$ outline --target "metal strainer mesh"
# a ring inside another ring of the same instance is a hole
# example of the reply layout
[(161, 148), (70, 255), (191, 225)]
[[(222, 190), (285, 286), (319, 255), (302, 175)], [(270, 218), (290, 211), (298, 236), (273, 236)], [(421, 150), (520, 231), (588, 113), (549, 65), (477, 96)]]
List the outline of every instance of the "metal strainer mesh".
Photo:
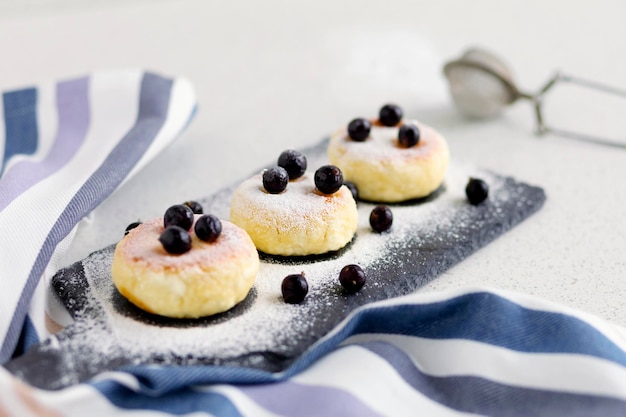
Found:
[(457, 107), (468, 117), (481, 119), (495, 116), (499, 113), (508, 105), (520, 99), (528, 100), (533, 105), (536, 123), (536, 132), (540, 135), (548, 133), (579, 140), (625, 149), (626, 141), (617, 141), (607, 138), (555, 127), (546, 122), (543, 104), (546, 96), (557, 84), (566, 83), (626, 98), (626, 91), (596, 82), (582, 79), (561, 73), (556, 73), (535, 94), (523, 92), (516, 86), (509, 68), (494, 54), (479, 48), (473, 48), (468, 50), (459, 58), (446, 63), (443, 70), (448, 80), (451, 95)]

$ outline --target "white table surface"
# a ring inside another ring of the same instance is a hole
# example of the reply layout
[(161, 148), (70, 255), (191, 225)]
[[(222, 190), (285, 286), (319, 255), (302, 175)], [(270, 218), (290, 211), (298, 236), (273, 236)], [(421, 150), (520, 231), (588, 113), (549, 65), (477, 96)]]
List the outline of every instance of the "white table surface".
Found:
[[(284, 148), (311, 145), (355, 116), (372, 116), (385, 101), (401, 104), (408, 115), (435, 126), (447, 137), (453, 156), (545, 188), (547, 203), (537, 214), (453, 268), (419, 291), (433, 291), (468, 285), (484, 285), (532, 294), (596, 314), (612, 322), (626, 326), (626, 152), (551, 136), (535, 137), (532, 108), (525, 102), (516, 103), (500, 117), (486, 122), (470, 122), (461, 117), (451, 104), (440, 66), (472, 45), (484, 46), (505, 58), (523, 89), (537, 90), (557, 69), (626, 89), (626, 3), (621, 0), (499, 2), (494, 0), (293, 2), (287, 1), (144, 1), (0, 0), (0, 87), (5, 90), (47, 80), (85, 74), (98, 69), (140, 67), (168, 75), (189, 77), (196, 89), (200, 110), (189, 129), (171, 146), (109, 198), (82, 222), (64, 262), (68, 264), (118, 240), (128, 222), (160, 215), (171, 204), (206, 195), (249, 174), (252, 169), (273, 160)], [(626, 100), (612, 100), (602, 94), (588, 93), (572, 100), (564, 87), (548, 108), (550, 121), (591, 129), (599, 125), (604, 132), (626, 136)]]

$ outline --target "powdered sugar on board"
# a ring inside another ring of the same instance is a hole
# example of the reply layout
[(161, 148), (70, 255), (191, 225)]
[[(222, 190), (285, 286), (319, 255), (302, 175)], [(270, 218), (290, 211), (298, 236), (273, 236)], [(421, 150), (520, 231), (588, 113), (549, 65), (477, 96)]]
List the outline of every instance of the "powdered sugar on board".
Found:
[[(444, 187), (434, 196), (423, 201), (390, 206), (395, 219), (391, 231), (381, 234), (372, 232), (368, 223), (373, 204), (359, 202), (359, 224), (356, 237), (348, 247), (329, 258), (310, 258), (305, 260), (263, 259), (257, 281), (249, 297), (229, 312), (210, 318), (194, 320), (171, 320), (147, 314), (133, 306), (120, 295), (112, 284), (110, 273), (113, 251), (112, 246), (97, 252), (76, 265), (59, 272), (53, 281), (55, 289), (76, 320), (73, 325), (16, 360), (8, 367), (13, 373), (34, 385), (54, 389), (84, 381), (103, 371), (115, 369), (124, 365), (153, 364), (210, 364), (249, 367), (273, 371), (282, 371), (308, 348), (327, 333), (355, 308), (370, 302), (406, 294), (420, 287), (521, 221), (540, 208), (545, 198), (543, 190), (454, 161), (450, 167)], [(279, 288), (285, 275), (304, 272), (309, 284), (309, 293), (303, 304), (291, 305), (283, 302)], [(343, 266), (354, 263), (363, 266), (368, 280), (360, 293), (348, 296), (343, 293), (338, 281), (339, 272)], [(199, 199), (206, 211), (228, 220), (230, 198), (238, 182), (210, 197)], [(479, 206), (468, 205), (464, 191), (469, 176), (480, 177), (490, 184), (490, 198)], [(326, 163), (325, 141), (305, 151), (310, 171)], [(46, 360), (45, 370), (38, 364)]]

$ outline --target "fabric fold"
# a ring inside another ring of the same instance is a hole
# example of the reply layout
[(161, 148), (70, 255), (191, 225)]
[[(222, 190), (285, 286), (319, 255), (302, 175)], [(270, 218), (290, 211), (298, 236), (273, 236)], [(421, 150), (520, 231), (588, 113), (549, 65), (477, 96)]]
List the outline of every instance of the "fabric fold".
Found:
[[(3, 256), (0, 260), (0, 289), (3, 293), (3, 302), (0, 308), (0, 334), (3, 342), (0, 351), (0, 362), (4, 363), (10, 358), (17, 344), (35, 290), (59, 245), (72, 231), (81, 220), (180, 134), (195, 112), (196, 100), (191, 84), (183, 78), (174, 79), (138, 70), (100, 72), (79, 78), (3, 94), (4, 136), (2, 175), (0, 179), (0, 224), (5, 232), (0, 239), (0, 246)], [(51, 88), (55, 93), (55, 101), (37, 103), (38, 91)], [(38, 147), (45, 147), (37, 138), (53, 136), (54, 141), (38, 155)], [(43, 118), (57, 117), (57, 124), (37, 123)], [(32, 322), (41, 321), (44, 317), (31, 317)], [(16, 239), (15, 236), (28, 236), (28, 239)]]
[[(32, 389), (31, 396), (45, 406), (69, 416), (81, 415), (85, 408), (71, 408), (72, 401), (90, 402), (94, 415), (130, 415), (139, 410), (149, 415), (207, 413), (222, 416), (274, 416), (278, 415), (407, 416), (419, 414), (441, 416), (497, 415), (501, 416), (602, 415), (620, 415), (626, 408), (626, 365), (622, 360), (626, 355), (626, 341), (621, 336), (625, 330), (593, 316), (533, 297), (487, 288), (467, 288), (443, 293), (417, 294), (367, 305), (353, 312), (334, 330), (307, 351), (285, 372), (276, 374), (249, 369), (211, 366), (136, 366), (102, 374), (91, 381), (53, 392)], [(526, 328), (520, 337), (529, 339), (531, 348), (501, 342), (521, 328)], [(546, 347), (535, 341), (556, 330), (561, 340)], [(0, 371), (0, 386), (12, 379), (10, 375)], [(508, 326), (490, 326), (485, 323), (504, 319)], [(551, 320), (533, 320), (546, 314)], [(607, 357), (607, 346), (611, 346), (611, 355)]]

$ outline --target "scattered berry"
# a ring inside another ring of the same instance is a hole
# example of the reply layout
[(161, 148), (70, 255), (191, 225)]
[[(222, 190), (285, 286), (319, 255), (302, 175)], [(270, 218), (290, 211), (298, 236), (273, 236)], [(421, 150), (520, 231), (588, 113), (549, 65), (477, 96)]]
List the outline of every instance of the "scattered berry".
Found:
[(164, 227), (166, 228), (170, 226), (178, 226), (182, 228), (186, 231), (190, 230), (194, 220), (194, 214), (191, 208), (187, 206), (182, 204), (172, 206), (167, 209), (164, 215)]
[(483, 202), (488, 196), (489, 188), (486, 182), (480, 179), (470, 178), (467, 184), (465, 191), (467, 197), (469, 201), (472, 205), (477, 205)]
[(417, 145), (420, 139), (420, 132), (418, 127), (414, 124), (405, 124), (400, 127), (398, 135), (398, 140), (401, 146), (407, 148)]
[(285, 169), (287, 172), (290, 180), (296, 179), (300, 177), (305, 173), (307, 166), (307, 160), (305, 156), (301, 152), (291, 149), (282, 152), (279, 157), (277, 165)]
[(203, 209), (201, 205), (198, 202), (194, 201), (187, 201), (183, 203), (183, 204), (187, 206), (191, 209), (194, 214), (203, 214)]
[(318, 169), (315, 173), (314, 177), (314, 181), (316, 186), (319, 191), (325, 194), (332, 194), (339, 190), (343, 183), (343, 176), (341, 170), (337, 167), (333, 165), (324, 165)]
[(159, 240), (167, 252), (171, 254), (181, 254), (191, 250), (191, 238), (188, 232), (182, 228), (176, 225), (167, 227), (160, 235)]
[(308, 292), (308, 284), (306, 279), (303, 274), (295, 274), (289, 275), (283, 279), (281, 286), (282, 295), (285, 302), (291, 304), (297, 304), (302, 302)]
[(283, 192), (286, 188), (289, 180), (289, 176), (286, 170), (283, 167), (278, 166), (267, 169), (263, 173), (263, 178), (262, 176), (263, 185), (266, 191), (272, 194), (277, 194)]
[(348, 181), (344, 181), (343, 185), (344, 184), (350, 190), (355, 201), (358, 201), (358, 190), (356, 184), (355, 184), (352, 182)]
[(339, 275), (339, 280), (341, 284), (347, 293), (352, 294), (358, 292), (364, 285), (366, 280), (366, 276), (363, 270), (359, 265), (354, 264), (350, 264), (343, 267)]
[(213, 215), (209, 214), (207, 215), (203, 215), (199, 217), (194, 226), (194, 230), (199, 239), (209, 242), (213, 242), (220, 236), (222, 229), (222, 224), (219, 218)]
[(130, 223), (126, 228), (124, 233), (125, 237), (130, 231), (131, 230), (135, 228), (141, 224), (143, 223), (141, 221), (137, 221), (137, 222)]
[(374, 231), (379, 232), (383, 232), (387, 230), (391, 227), (393, 220), (393, 216), (389, 206), (379, 205), (372, 210), (369, 221), (371, 226)]
[(403, 112), (401, 108), (394, 104), (386, 104), (380, 109), (379, 114), (379, 119), (380, 123), (386, 126), (390, 127), (395, 126), (401, 121), (403, 116)]
[(348, 125), (348, 134), (351, 139), (360, 142), (365, 140), (369, 136), (371, 128), (371, 124), (369, 120), (362, 118), (356, 118), (351, 121)]

